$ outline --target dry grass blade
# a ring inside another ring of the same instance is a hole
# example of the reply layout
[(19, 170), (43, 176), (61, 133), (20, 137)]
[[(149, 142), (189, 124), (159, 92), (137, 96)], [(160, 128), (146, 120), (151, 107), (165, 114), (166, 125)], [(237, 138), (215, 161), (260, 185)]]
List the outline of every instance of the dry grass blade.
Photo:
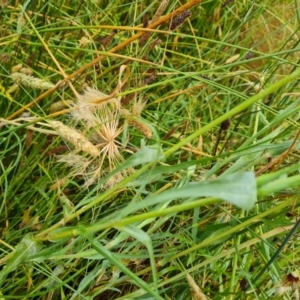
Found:
[[(159, 6), (153, 18), (150, 23), (150, 24), (154, 23), (159, 20), (159, 19), (163, 13), (168, 4), (169, 0), (163, 0)], [(152, 34), (151, 32), (147, 32), (140, 38), (139, 45), (141, 46), (145, 44), (149, 39)]]

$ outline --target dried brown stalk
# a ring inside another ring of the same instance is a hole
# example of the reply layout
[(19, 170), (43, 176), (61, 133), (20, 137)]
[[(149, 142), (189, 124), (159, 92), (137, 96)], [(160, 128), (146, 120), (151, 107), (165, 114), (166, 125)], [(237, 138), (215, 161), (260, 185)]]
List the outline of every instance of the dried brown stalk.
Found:
[[(169, 0), (163, 0), (157, 10), (150, 23), (151, 24), (152, 24), (159, 20), (159, 19), (163, 13), (165, 9), (168, 4)], [(145, 34), (141, 36), (139, 43), (140, 46), (144, 45), (149, 39), (151, 37), (152, 33), (153, 32), (146, 32)]]
[(196, 300), (207, 300), (207, 298), (202, 292), (200, 288), (196, 283), (192, 277), (188, 273), (187, 276), (187, 280), (190, 286), (193, 293), (193, 299)]

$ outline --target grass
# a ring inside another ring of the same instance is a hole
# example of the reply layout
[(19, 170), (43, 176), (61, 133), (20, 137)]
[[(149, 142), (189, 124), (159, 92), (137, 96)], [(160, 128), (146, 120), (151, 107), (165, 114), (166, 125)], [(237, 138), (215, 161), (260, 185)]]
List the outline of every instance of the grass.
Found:
[(50, 1), (0, 2), (1, 11), (0, 154), (0, 212), (1, 220), (0, 285), (1, 299), (295, 299), (299, 299), (299, 243), (297, 231), (299, 224), (299, 85), (299, 2), (293, 1), (190, 1), (184, 4), (177, 1), (110, 1), (66, 1)]

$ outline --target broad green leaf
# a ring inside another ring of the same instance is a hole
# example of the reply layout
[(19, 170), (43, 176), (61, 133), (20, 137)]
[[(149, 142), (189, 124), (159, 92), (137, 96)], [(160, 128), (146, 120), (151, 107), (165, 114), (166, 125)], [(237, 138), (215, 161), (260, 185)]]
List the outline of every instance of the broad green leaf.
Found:
[(169, 190), (157, 195), (147, 197), (144, 201), (136, 203), (130, 203), (126, 209), (126, 214), (132, 213), (144, 208), (168, 201), (183, 198), (188, 198), (193, 199), (207, 196), (214, 197), (227, 201), (243, 209), (251, 209), (256, 201), (257, 197), (256, 179), (253, 172), (238, 172), (217, 179), (213, 181), (197, 182), (191, 182), (182, 187)]

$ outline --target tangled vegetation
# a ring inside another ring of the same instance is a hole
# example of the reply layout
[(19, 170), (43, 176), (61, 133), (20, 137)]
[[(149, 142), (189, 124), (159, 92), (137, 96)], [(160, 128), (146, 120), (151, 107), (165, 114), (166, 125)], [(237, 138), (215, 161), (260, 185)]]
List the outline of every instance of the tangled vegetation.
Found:
[(298, 245), (299, 149), (299, 38), (300, 15), (299, 2), (295, 0), (275, 1), (210, 1), (192, 0), (185, 3), (170, 0), (150, 1), (102, 1), (96, 0), (4, 1), (0, 2), (1, 81), (0, 86), (0, 251), (0, 299), (120, 299), (299, 299), (300, 282)]

